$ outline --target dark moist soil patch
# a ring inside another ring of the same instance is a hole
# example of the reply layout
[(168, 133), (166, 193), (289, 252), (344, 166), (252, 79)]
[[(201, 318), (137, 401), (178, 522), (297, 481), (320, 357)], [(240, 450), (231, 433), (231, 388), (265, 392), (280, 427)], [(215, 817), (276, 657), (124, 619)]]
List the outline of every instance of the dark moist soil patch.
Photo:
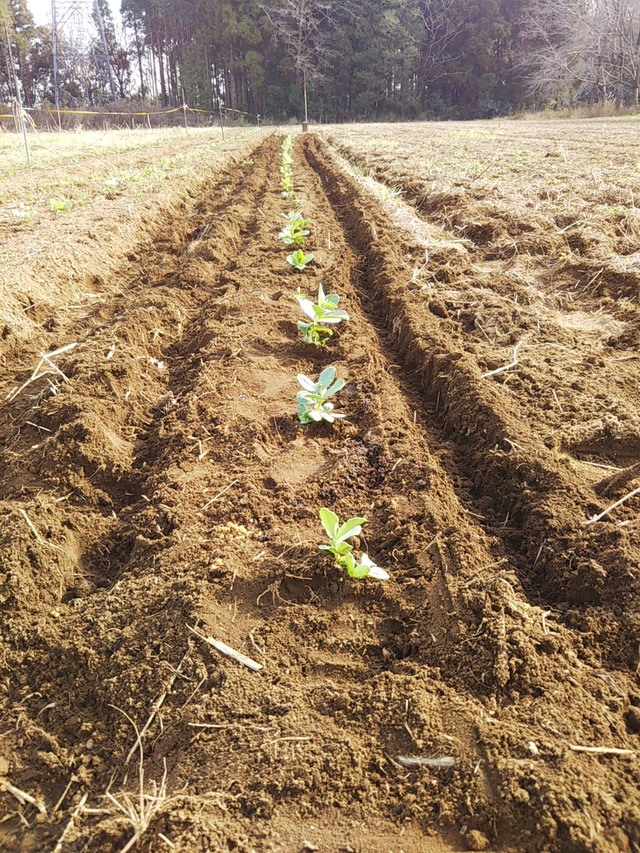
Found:
[[(53, 851), (64, 832), (64, 850), (122, 850), (135, 833), (122, 810), (139, 799), (141, 776), (134, 724), (141, 733), (143, 785), (152, 814), (138, 848), (184, 850), (453, 850), (472, 849), (592, 851), (630, 849), (639, 842), (637, 758), (576, 752), (572, 746), (640, 747), (634, 711), (640, 701), (631, 666), (613, 666), (612, 630), (628, 649), (631, 630), (609, 599), (569, 605), (571, 554), (542, 555), (536, 566), (528, 517), (558, 542), (581, 548), (575, 497), (586, 495), (585, 483), (571, 483), (525, 429), (519, 438), (529, 453), (529, 469), (501, 443), (520, 416), (482, 383), (436, 315), (418, 310), (410, 342), (412, 247), (313, 138), (296, 141), (294, 175), (302, 207), (312, 223), (313, 264), (302, 275), (288, 270), (277, 234), (288, 206), (279, 189), (280, 138), (273, 137), (230, 172), (224, 191), (204, 192), (194, 220), (171, 248), (164, 234), (119, 295), (68, 334), (80, 345), (59, 364), (69, 379), (53, 398), (43, 383), (33, 385), (4, 406), (0, 596), (2, 614), (1, 775), (37, 802), (21, 804), (10, 788), (1, 794), (0, 846), (19, 851)], [(319, 507), (368, 518), (360, 543), (393, 577), (388, 583), (350, 582), (320, 551)], [(349, 382), (337, 402), (348, 417), (338, 425), (301, 426), (295, 416), (296, 373), (315, 375), (329, 363)], [(312, 351), (298, 340), (296, 286), (312, 296), (321, 280), (351, 316), (323, 352)], [(222, 657), (187, 627), (227, 643), (264, 666), (256, 674)], [(594, 541), (594, 566), (609, 546), (624, 576), (624, 553), (611, 533)], [(400, 758), (447, 758), (452, 767), (404, 767)], [(519, 500), (512, 536), (496, 523), (499, 513)], [(24, 366), (11, 378), (16, 386), (29, 377)]]

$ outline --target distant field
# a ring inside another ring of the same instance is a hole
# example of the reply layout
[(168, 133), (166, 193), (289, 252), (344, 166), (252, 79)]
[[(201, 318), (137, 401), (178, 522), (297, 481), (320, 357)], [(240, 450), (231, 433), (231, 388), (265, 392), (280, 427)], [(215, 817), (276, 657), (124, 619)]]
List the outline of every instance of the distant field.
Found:
[(194, 130), (171, 129), (148, 131), (96, 131), (30, 134), (32, 169), (27, 168), (22, 138), (14, 134), (0, 134), (0, 259), (4, 273), (0, 278), (0, 323), (8, 319), (14, 332), (30, 329), (31, 310), (28, 302), (65, 301), (65, 295), (75, 295), (85, 276), (74, 274), (83, 266), (88, 277), (100, 277), (140, 242), (145, 231), (175, 204), (177, 214), (183, 201), (209, 174), (228, 158), (262, 137), (258, 130), (226, 129), (224, 142), (218, 129)]
[[(293, 199), (282, 194), (283, 129), (213, 130), (68, 134), (33, 137), (34, 169), (27, 171), (17, 136), (0, 135), (0, 849), (25, 851), (201, 850), (450, 853), (466, 850), (597, 853), (636, 849), (640, 835), (640, 527), (640, 122), (628, 120), (327, 126), (293, 138)], [(353, 580), (326, 555), (320, 508), (368, 519), (353, 546), (389, 573), (390, 580)], [(347, 384), (333, 400), (344, 420), (304, 425), (297, 416), (298, 374), (315, 378), (330, 365)], [(349, 314), (322, 349), (301, 340), (297, 291), (315, 298), (321, 283)], [(296, 209), (308, 220), (303, 250), (314, 257), (295, 272), (279, 232)], [(211, 648), (207, 636), (249, 657), (253, 670)]]

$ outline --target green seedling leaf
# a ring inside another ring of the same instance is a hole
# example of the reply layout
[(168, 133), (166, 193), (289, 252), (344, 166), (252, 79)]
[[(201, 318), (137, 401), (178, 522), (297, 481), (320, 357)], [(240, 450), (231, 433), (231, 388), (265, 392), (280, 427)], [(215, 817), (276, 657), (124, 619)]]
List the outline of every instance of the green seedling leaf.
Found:
[[(321, 508), (319, 515), (323, 527), (329, 538), (332, 539), (339, 526), (339, 517), (334, 512), (327, 508)], [(324, 549), (330, 546), (320, 546)]]
[(303, 271), (309, 263), (313, 262), (314, 255), (310, 253), (306, 254), (300, 248), (291, 254), (287, 256), (286, 261), (295, 269), (299, 271)]
[(302, 228), (307, 228), (310, 223), (303, 215), (301, 211), (295, 210), (294, 211), (290, 211), (286, 214), (283, 214), (283, 216), (287, 221), (289, 225), (293, 225)]
[(331, 397), (344, 387), (344, 380), (338, 380), (331, 385), (332, 380), (335, 376), (335, 368), (331, 367), (324, 369), (317, 382), (302, 374), (298, 374), (297, 378), (303, 390), (297, 393), (298, 415), (301, 423), (306, 424), (323, 420), (332, 423), (345, 415), (334, 412), (334, 404), (328, 401)]
[(345, 522), (336, 532), (335, 537), (337, 543), (347, 539), (360, 534), (363, 524), (366, 523), (366, 518), (354, 517)]
[[(361, 525), (366, 522), (366, 519), (357, 517), (350, 519), (340, 527), (339, 525), (339, 518), (330, 510), (323, 507), (320, 511), (320, 519), (324, 529), (330, 540), (330, 546), (322, 545), (318, 547), (322, 550), (329, 550), (340, 564), (342, 564), (344, 555), (351, 551), (352, 547), (346, 540), (351, 537), (357, 535), (361, 530)], [(341, 536), (339, 533), (346, 530)]]
[(300, 307), (305, 314), (312, 320), (316, 320), (318, 314), (316, 311), (316, 307), (312, 301), (306, 298), (302, 297), (296, 297)]
[(288, 224), (283, 230), (279, 232), (278, 237), (287, 245), (293, 245), (302, 246), (306, 240), (306, 238), (310, 233), (308, 229), (300, 229), (294, 224)]
[(62, 212), (67, 212), (73, 209), (75, 204), (72, 200), (68, 200), (51, 198), (49, 200), (50, 207), (53, 211), (57, 213)]
[(340, 525), (338, 516), (327, 508), (322, 508), (319, 513), (322, 526), (330, 541), (330, 545), (323, 544), (319, 546), (320, 550), (328, 551), (332, 554), (337, 565), (346, 569), (348, 575), (353, 579), (362, 579), (368, 577), (379, 580), (389, 580), (389, 574), (374, 563), (367, 554), (363, 553), (359, 562), (353, 554), (353, 547), (345, 540), (360, 533), (362, 525), (366, 522), (366, 518), (356, 517), (348, 519), (344, 524)]
[(386, 580), (390, 579), (390, 575), (383, 569), (374, 564), (370, 559), (366, 553), (362, 553), (361, 566), (368, 568), (368, 577), (381, 580)]
[(329, 328), (313, 323), (306, 324), (299, 320), (297, 324), (302, 334), (302, 339), (304, 343), (312, 344), (318, 347), (324, 346), (333, 334), (333, 331)]
[(20, 207), (11, 209), (11, 213), (19, 223), (26, 223), (31, 222), (32, 218), (33, 218), (34, 208), (27, 208)]
[(300, 384), (305, 390), (313, 393), (316, 389), (316, 384), (308, 377), (303, 374), (298, 374), (297, 378)]
[(317, 302), (315, 304), (298, 289), (295, 296), (301, 309), (312, 322), (306, 323), (299, 321), (297, 325), (301, 331), (303, 341), (318, 346), (324, 345), (334, 332), (326, 326), (335, 324), (349, 319), (349, 315), (344, 311), (335, 307), (339, 301), (339, 297), (334, 294), (325, 295), (322, 284), (319, 285)]
[(344, 564), (349, 576), (354, 579), (361, 579), (365, 577), (369, 574), (368, 568), (358, 563), (352, 553), (350, 553), (345, 556)]
[(321, 373), (317, 382), (325, 388), (328, 388), (333, 381), (336, 373), (335, 367), (331, 366), (327, 366)]

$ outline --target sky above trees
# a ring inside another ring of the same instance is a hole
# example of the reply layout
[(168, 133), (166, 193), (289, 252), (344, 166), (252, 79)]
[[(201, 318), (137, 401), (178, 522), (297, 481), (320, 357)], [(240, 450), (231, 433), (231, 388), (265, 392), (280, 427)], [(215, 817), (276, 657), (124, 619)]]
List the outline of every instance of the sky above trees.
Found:
[[(51, 0), (27, 0), (27, 5), (33, 16), (36, 25), (51, 24)], [(120, 0), (109, 0), (115, 18), (119, 12)]]

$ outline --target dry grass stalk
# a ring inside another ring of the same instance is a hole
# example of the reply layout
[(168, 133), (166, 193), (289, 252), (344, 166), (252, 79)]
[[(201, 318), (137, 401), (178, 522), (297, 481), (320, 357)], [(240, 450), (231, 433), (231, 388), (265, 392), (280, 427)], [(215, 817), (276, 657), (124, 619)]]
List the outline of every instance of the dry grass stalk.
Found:
[(518, 351), (524, 342), (522, 339), (514, 348), (512, 361), (508, 364), (494, 370), (488, 372), (481, 375), (480, 379), (485, 379), (491, 376), (499, 374), (508, 370), (518, 365)]
[(610, 747), (592, 747), (573, 744), (569, 744), (570, 749), (575, 752), (592, 754), (605, 755), (632, 756), (638, 756), (637, 752), (633, 750)]
[(136, 724), (126, 712), (112, 705), (114, 709), (120, 712), (132, 725), (136, 734), (136, 745), (139, 750), (140, 756), (138, 776), (138, 792), (134, 797), (127, 792), (121, 792), (118, 797), (114, 796), (108, 788), (104, 795), (111, 802), (130, 824), (134, 832), (133, 836), (122, 849), (119, 853), (126, 853), (135, 846), (150, 826), (152, 820), (159, 812), (167, 801), (166, 788), (167, 767), (164, 759), (164, 771), (158, 787), (154, 779), (151, 783), (152, 793), (145, 793), (144, 764), (144, 756), (141, 735)]
[(63, 844), (75, 821), (81, 812), (88, 798), (88, 794), (85, 793), (74, 810), (59, 839), (52, 853), (62, 853), (63, 849)]
[(4, 790), (12, 795), (23, 805), (33, 805), (40, 813), (45, 815), (47, 814), (47, 810), (43, 803), (39, 802), (36, 798), (16, 787), (7, 781), (3, 779), (0, 783), (0, 790)]
[(587, 526), (597, 522), (607, 515), (616, 508), (631, 498), (640, 493), (640, 486), (625, 495), (617, 501), (612, 504), (599, 514), (595, 515), (584, 522), (584, 526)]
[[(140, 741), (147, 732), (173, 686), (190, 651), (187, 650), (178, 665), (177, 669), (173, 670), (172, 676), (170, 678), (164, 691), (158, 698), (152, 707), (152, 711), (143, 728), (138, 737)], [(128, 765), (138, 745), (137, 741), (132, 747), (125, 760), (125, 765)]]
[(213, 638), (201, 634), (188, 625), (186, 627), (199, 638), (217, 650), (218, 652), (255, 672), (259, 671), (264, 667), (256, 662), (247, 656), (235, 650), (226, 644)]
[(603, 496), (607, 495), (612, 489), (626, 486), (631, 482), (640, 476), (640, 461), (622, 470), (619, 470), (614, 474), (602, 480), (594, 486), (596, 492)]
[[(69, 351), (77, 346), (77, 342), (75, 342), (48, 353), (41, 353), (41, 358), (29, 379), (20, 386), (13, 389), (7, 396), (8, 402), (16, 398), (23, 390), (36, 380), (50, 374), (60, 376), (65, 383), (70, 381), (66, 375), (53, 363), (52, 358)], [(47, 369), (41, 369), (46, 365)]]

